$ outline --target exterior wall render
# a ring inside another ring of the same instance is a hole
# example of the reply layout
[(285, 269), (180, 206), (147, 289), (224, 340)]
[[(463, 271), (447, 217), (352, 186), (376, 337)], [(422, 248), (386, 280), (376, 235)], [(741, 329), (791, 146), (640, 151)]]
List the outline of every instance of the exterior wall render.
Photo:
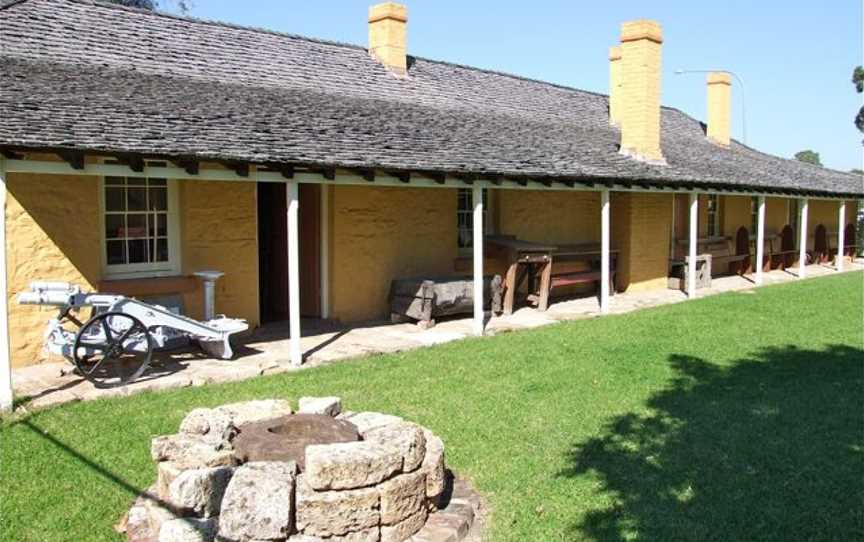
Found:
[(619, 265), (617, 285), (620, 290), (639, 291), (667, 288), (667, 280), (672, 229), (673, 195), (669, 194), (627, 193), (612, 193), (612, 229), (613, 245), (619, 248)]
[[(97, 290), (102, 279), (102, 254), (99, 198), (100, 182), (99, 177), (12, 173), (8, 177), (7, 228), (7, 269), (9, 280), (10, 339), (12, 346), (12, 365), (18, 367), (48, 360), (42, 348), (45, 322), (56, 314), (53, 307), (19, 306), (14, 296), (28, 287), (29, 282), (40, 279), (72, 282), (92, 291)], [(247, 319), (252, 326), (258, 325), (257, 214), (254, 184), (196, 181), (179, 181), (181, 230), (182, 275), (204, 269), (219, 269), (227, 274), (217, 283), (216, 312)], [(187, 313), (196, 318), (203, 317), (203, 294), (199, 289), (182, 294)]]

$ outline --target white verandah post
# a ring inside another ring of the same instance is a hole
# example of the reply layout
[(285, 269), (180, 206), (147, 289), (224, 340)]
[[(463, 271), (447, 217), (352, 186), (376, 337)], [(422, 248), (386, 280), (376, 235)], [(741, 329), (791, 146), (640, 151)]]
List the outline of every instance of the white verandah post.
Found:
[(763, 281), (764, 240), (765, 206), (765, 196), (758, 196), (758, 215), (757, 228), (756, 251), (756, 260), (755, 264), (756, 276), (755, 281), (757, 285), (761, 285)]
[(601, 288), (600, 305), (601, 313), (607, 313), (609, 309), (610, 281), (610, 193), (608, 189), (601, 191)]
[(472, 244), (473, 252), (473, 334), (479, 336), (483, 335), (484, 329), (483, 271), (483, 231), (484, 221), (483, 210), (482, 187), (475, 185), (472, 189), (473, 214), (472, 218), (473, 234)]
[(692, 191), (689, 195), (689, 219), (688, 268), (687, 273), (688, 277), (687, 290), (689, 298), (695, 298), (696, 294), (696, 264), (698, 236), (698, 194)]
[(844, 257), (843, 257), (845, 241), (845, 200), (841, 200), (839, 204), (838, 215), (838, 231), (837, 254), (835, 264), (837, 271), (843, 271), (844, 265)]
[(300, 323), (299, 252), (299, 233), (298, 222), (299, 200), (299, 186), (298, 182), (288, 181), (286, 185), (286, 196), (288, 243), (289, 320), (289, 331), (290, 335), (289, 344), (290, 360), (291, 364), (298, 366), (302, 364), (301, 336)]
[(799, 234), (799, 261), (798, 278), (801, 279), (805, 278), (806, 274), (807, 241), (808, 199), (806, 198), (802, 198), (800, 208), (799, 225), (800, 229)]
[(7, 190), (6, 185), (5, 160), (0, 156), (0, 210), (3, 216), (0, 226), (0, 412), (11, 411), (13, 404), (13, 397), (11, 367), (11, 357), (8, 322), (8, 300), (6, 254), (6, 215), (5, 210)]

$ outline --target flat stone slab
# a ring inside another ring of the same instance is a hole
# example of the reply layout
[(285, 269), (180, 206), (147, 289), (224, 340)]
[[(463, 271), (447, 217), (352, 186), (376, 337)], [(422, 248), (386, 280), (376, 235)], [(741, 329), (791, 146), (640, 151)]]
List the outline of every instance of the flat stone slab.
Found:
[(301, 397), (299, 401), (299, 413), (330, 415), (334, 417), (341, 413), (341, 398), (337, 397)]
[(379, 483), (397, 472), (401, 467), (403, 462), (401, 454), (396, 450), (371, 442), (360, 441), (322, 445), (311, 445), (306, 448), (305, 465), (306, 482), (315, 490), (351, 489), (369, 486)]

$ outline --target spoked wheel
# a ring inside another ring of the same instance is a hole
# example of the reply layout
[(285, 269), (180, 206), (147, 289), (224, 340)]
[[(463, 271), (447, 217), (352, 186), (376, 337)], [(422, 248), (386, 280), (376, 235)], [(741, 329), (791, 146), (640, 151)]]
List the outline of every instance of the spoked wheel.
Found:
[(95, 316), (85, 323), (76, 336), (73, 351), (73, 362), (83, 377), (100, 387), (109, 387), (122, 385), (135, 381), (147, 368), (152, 358), (153, 340), (148, 330), (136, 317), (120, 312), (106, 312)]

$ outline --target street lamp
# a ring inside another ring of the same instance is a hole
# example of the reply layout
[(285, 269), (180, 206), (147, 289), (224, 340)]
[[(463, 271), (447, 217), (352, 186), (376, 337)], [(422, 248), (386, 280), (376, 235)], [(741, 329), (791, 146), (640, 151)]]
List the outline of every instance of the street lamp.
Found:
[(745, 85), (743, 79), (734, 72), (729, 70), (721, 69), (712, 70), (702, 69), (697, 70), (683, 69), (677, 69), (673, 72), (677, 75), (696, 73), (710, 73), (715, 72), (726, 73), (734, 77), (738, 82), (741, 88), (741, 100), (742, 122), (742, 139), (744, 144), (747, 145), (746, 114)]

